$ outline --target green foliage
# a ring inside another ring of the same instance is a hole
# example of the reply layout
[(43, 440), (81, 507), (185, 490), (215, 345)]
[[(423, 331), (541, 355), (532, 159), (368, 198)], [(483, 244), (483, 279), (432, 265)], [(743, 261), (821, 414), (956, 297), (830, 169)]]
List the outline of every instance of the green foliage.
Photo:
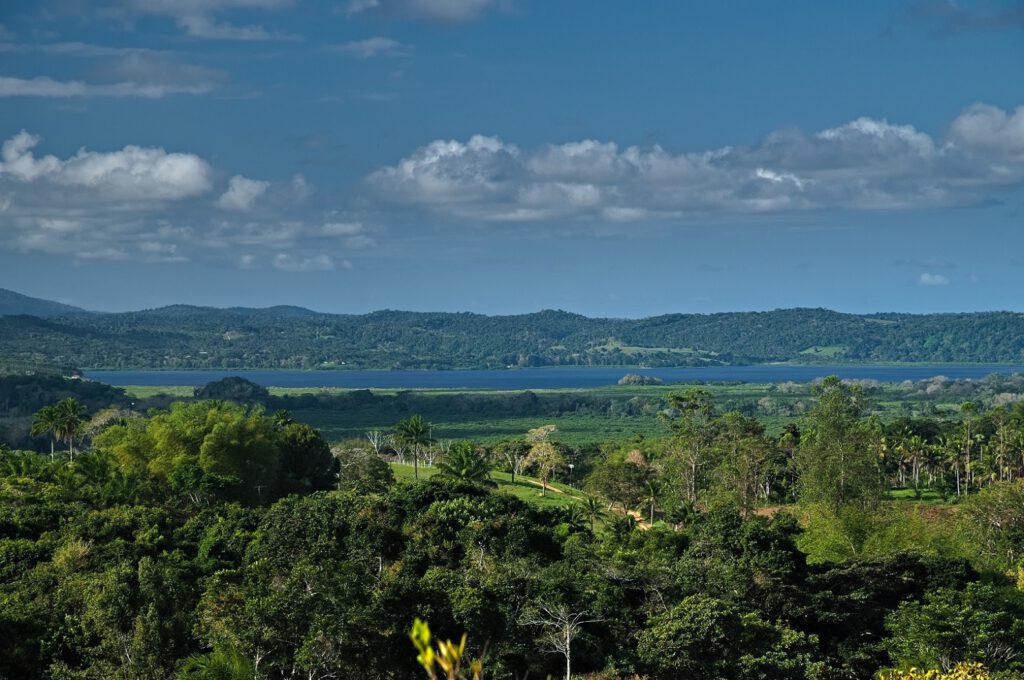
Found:
[(826, 379), (815, 388), (817, 403), (801, 422), (799, 455), (797, 459), (800, 475), (800, 500), (806, 502), (827, 504), (836, 508), (849, 503), (868, 505), (878, 500), (882, 492), (883, 477), (880, 472), (880, 460), (873, 443), (878, 437), (871, 423), (861, 418), (865, 410), (864, 395), (858, 387), (847, 385), (834, 376)]
[(138, 419), (110, 427), (97, 436), (94, 445), (110, 454), (123, 471), (151, 475), (197, 504), (209, 503), (212, 498), (241, 501), (249, 504), (266, 503), (283, 494), (329, 488), (335, 483), (337, 467), (326, 444), (315, 430), (304, 424), (294, 423), (279, 427), (258, 408), (249, 409), (231, 402), (174, 403), (169, 411), (156, 413), (148, 420)]
[(675, 314), (636, 320), (594, 319), (555, 310), (515, 316), (382, 311), (364, 315), (331, 315), (290, 307), (262, 309), (211, 309), (179, 305), (155, 310), (113, 314), (65, 315), (45, 320), (29, 316), (0, 316), (0, 356), (19, 361), (55, 360), (59, 356), (77, 366), (116, 368), (339, 368), (338, 357), (344, 357), (344, 368), (503, 368), (507, 366), (579, 365), (625, 365), (668, 366), (796, 360), (940, 362), (1019, 362), (1024, 355), (1024, 321), (1013, 313), (851, 315), (820, 309), (793, 309), (759, 313)]
[(461, 441), (454, 444), (438, 465), (440, 474), (467, 481), (480, 482), (488, 482), (490, 478), (490, 469), (485, 457), (469, 442)]
[[(436, 642), (436, 651), (432, 644), (430, 628), (427, 623), (417, 618), (414, 622), (410, 634), (410, 638), (417, 651), (417, 660), (424, 669), (431, 680), (437, 680), (440, 676), (450, 680), (462, 680), (467, 677), (462, 670), (463, 658), (466, 645), (467, 635), (464, 633), (458, 646), (449, 640)], [(475, 680), (482, 678), (482, 661), (474, 660), (469, 663), (470, 676)]]
[(950, 668), (958, 661), (980, 662), (993, 671), (1024, 671), (1024, 600), (1018, 591), (998, 588), (982, 583), (971, 583), (963, 590), (947, 588), (926, 593), (923, 600), (906, 602), (887, 619), (887, 627), (893, 635), (886, 643), (898, 667)]
[(966, 529), (970, 534), (987, 566), (1004, 573), (1018, 570), (1024, 558), (1024, 479), (1011, 482), (998, 482), (982, 490), (975, 496), (968, 498), (963, 509)]
[(240, 377), (232, 376), (208, 383), (204, 386), (195, 388), (194, 395), (199, 400), (225, 400), (251, 404), (258, 404), (265, 403), (269, 397), (269, 393), (266, 388)]
[(251, 680), (254, 676), (254, 671), (251, 661), (236, 651), (218, 649), (206, 654), (194, 655), (185, 660), (180, 671), (175, 675), (176, 680)]
[[(425, 672), (408, 650), (408, 623), (416, 617), (428, 619), (441, 640), (470, 631), (465, 643), (439, 647), (417, 627), (418, 651), (440, 678), (455, 671), (459, 659), (484, 659), (493, 678), (601, 673), (600, 677), (815, 678), (862, 680), (885, 668), (979, 660), (998, 674), (1016, 672), (1024, 653), (1024, 603), (1009, 585), (1021, 562), (1017, 520), (1022, 500), (1015, 461), (1005, 453), (1024, 424), (1024, 407), (967, 413), (970, 423), (912, 419), (887, 425), (862, 418), (857, 390), (826, 380), (818, 409), (778, 440), (747, 414), (717, 414), (707, 395), (696, 392), (674, 398), (673, 437), (578, 451), (552, 441), (553, 427), (543, 426), (508, 448), (510, 469), (531, 445), (556, 460), (546, 481), (490, 470), (495, 487), (478, 483), (489, 471), (481, 448), (455, 443), (440, 466), (425, 466), (417, 483), (409, 466), (388, 464), (362, 439), (327, 446), (318, 432), (290, 415), (226, 402), (198, 401), (109, 419), (95, 435), (94, 447), (69, 459), (19, 450), (0, 453), (0, 678), (46, 678), (411, 678)], [(948, 463), (919, 457), (930, 443), (966, 430), (955, 450), (967, 497), (955, 506), (925, 504), (908, 490), (900, 500), (881, 501), (852, 480), (844, 499), (770, 508), (799, 478), (795, 460), (819, 450), (832, 462), (854, 450), (829, 443), (826, 434), (868, 445), (875, 475), (888, 484), (940, 476)], [(558, 482), (556, 456), (592, 470), (587, 485), (604, 496), (584, 496)], [(435, 454), (425, 418), (405, 431), (403, 445)], [(698, 474), (688, 478), (683, 467), (692, 461)], [(691, 478), (698, 502), (687, 501)]]
[(638, 656), (651, 670), (653, 678), (675, 678), (690, 677), (711, 680), (752, 680), (756, 678), (799, 679), (819, 677), (824, 665), (815, 661), (816, 640), (789, 629), (770, 624), (751, 614), (744, 614), (734, 604), (703, 595), (693, 595), (685, 598), (668, 612), (652, 617), (646, 628), (639, 633)]

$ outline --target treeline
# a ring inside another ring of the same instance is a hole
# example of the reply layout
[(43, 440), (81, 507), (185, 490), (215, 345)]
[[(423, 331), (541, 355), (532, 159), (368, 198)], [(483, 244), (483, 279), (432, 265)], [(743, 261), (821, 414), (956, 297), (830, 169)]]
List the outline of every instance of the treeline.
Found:
[(0, 316), (0, 356), (22, 362), (47, 362), (91, 368), (305, 368), (492, 368), (565, 365), (627, 365), (670, 366), (751, 363), (778, 361), (1024, 362), (1024, 315), (1013, 313), (848, 315), (821, 309), (795, 309), (756, 313), (678, 314), (635, 320), (589, 318), (556, 310), (516, 316), (488, 316), (465, 313), (421, 313), (384, 311), (363, 315), (331, 315), (293, 307), (217, 309), (177, 306), (139, 312), (61, 316), (43, 319), (32, 316)]
[(857, 555), (871, 537), (864, 527), (889, 521), (880, 503), (894, 491), (918, 500), (928, 495), (949, 502), (979, 494), (993, 500), (998, 494), (987, 489), (1024, 479), (1024, 401), (983, 410), (976, 402), (965, 401), (954, 418), (905, 417), (884, 421), (870, 414), (870, 402), (863, 388), (832, 377), (814, 385), (812, 407), (777, 435), (770, 435), (760, 420), (735, 411), (720, 413), (710, 393), (697, 387), (669, 396), (670, 408), (660, 414), (673, 434), (669, 437), (608, 446), (586, 481), (589, 489), (626, 509), (647, 506), (652, 523), (659, 516), (672, 523), (699, 509), (725, 503), (748, 514), (762, 507), (801, 503), (831, 517), (837, 530), (850, 534), (834, 537), (847, 555)]
[[(688, 510), (644, 526), (629, 515), (605, 514), (601, 502), (544, 510), (492, 489), (472, 462), (485, 460), (479, 448), (458, 446), (438, 477), (396, 485), (391, 469), (370, 451), (330, 453), (316, 431), (288, 416), (220, 401), (198, 401), (142, 415), (125, 413), (91, 436), (91, 449), (72, 458), (0, 451), (0, 678), (177, 678), (181, 679), (410, 678), (422, 675), (407, 633), (414, 618), (427, 619), (438, 636), (456, 639), (468, 630), (467, 657), (482, 658), (488, 677), (634, 677), (724, 680), (869, 678), (885, 667), (947, 669), (960, 661), (981, 663), (998, 678), (1020, 678), (1024, 665), (1024, 600), (1006, 574), (1019, 566), (1022, 536), (1008, 530), (995, 562), (979, 551), (966, 558), (896, 545), (887, 553), (812, 564), (800, 546), (814, 527), (800, 524), (800, 511), (761, 517), (742, 503), (711, 496), (703, 482), (679, 479), (680, 494), (691, 501)], [(816, 467), (815, 458), (836, 463), (836, 444), (854, 452), (871, 425), (861, 421), (856, 389), (827, 381), (820, 389), (815, 410), (801, 426), (798, 493), (808, 508), (868, 507), (883, 481), (851, 459), (848, 478)], [(710, 440), (719, 457), (734, 431), (751, 438), (735, 448), (758, 448), (756, 428), (728, 428), (734, 417), (718, 416), (698, 391), (674, 399), (674, 447)], [(396, 427), (397, 445), (416, 447), (428, 441), (423, 419), (410, 418)], [(537, 428), (526, 443), (537, 466), (552, 461), (551, 428)], [(1021, 515), (1020, 482), (988, 483), (988, 491), (1018, 499), (998, 508)], [(976, 532), (983, 515), (965, 512), (962, 534)], [(972, 493), (981, 508), (992, 496)]]

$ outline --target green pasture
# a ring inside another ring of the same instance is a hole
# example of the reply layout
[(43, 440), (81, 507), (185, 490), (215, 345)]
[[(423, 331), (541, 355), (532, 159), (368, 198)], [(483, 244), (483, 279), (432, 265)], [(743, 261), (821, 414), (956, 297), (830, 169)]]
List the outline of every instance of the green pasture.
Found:
[[(491, 471), (491, 480), (497, 484), (498, 491), (511, 494), (524, 501), (539, 507), (550, 508), (566, 507), (580, 503), (585, 494), (577, 489), (571, 489), (562, 484), (550, 483), (547, 493), (543, 496), (539, 480), (531, 477), (517, 476), (514, 483), (509, 473)], [(397, 481), (414, 481), (414, 468), (411, 464), (390, 463)], [(420, 465), (419, 470), (420, 479), (425, 479), (437, 474), (437, 468)]]

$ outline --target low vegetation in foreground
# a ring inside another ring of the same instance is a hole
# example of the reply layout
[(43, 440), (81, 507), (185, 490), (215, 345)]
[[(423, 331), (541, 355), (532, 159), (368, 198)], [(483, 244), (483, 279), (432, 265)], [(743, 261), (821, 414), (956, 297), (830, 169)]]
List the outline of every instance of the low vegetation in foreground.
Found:
[(1024, 405), (964, 403), (954, 414), (884, 420), (874, 415), (865, 387), (829, 378), (814, 387), (805, 411), (774, 433), (757, 417), (722, 409), (711, 392), (695, 387), (668, 393), (666, 407), (650, 415), (666, 434), (581, 448), (561, 441), (558, 425), (539, 420), (518, 436), (486, 444), (437, 437), (429, 419), (414, 413), (356, 437), (330, 442), (290, 411), (204, 396), (160, 407), (103, 403), (102, 387), (86, 402), (69, 395), (38, 407), (31, 418), (37, 449), (0, 451), (0, 678), (159, 678), (204, 679), (523, 677), (774, 679), (1007, 679), (1024, 677)]

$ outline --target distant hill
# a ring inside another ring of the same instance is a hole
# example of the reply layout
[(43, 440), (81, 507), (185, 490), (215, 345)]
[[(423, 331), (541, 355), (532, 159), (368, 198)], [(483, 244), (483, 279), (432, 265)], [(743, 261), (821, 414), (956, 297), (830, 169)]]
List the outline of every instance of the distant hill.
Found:
[(1005, 312), (919, 315), (894, 313), (865, 315), (846, 314), (824, 309), (789, 309), (761, 312), (706, 314), (672, 314), (635, 320), (592, 318), (555, 310), (512, 316), (490, 316), (468, 313), (428, 313), (385, 310), (362, 315), (325, 314), (297, 307), (221, 309), (180, 305), (135, 312), (87, 314), (76, 308), (34, 300), (4, 291), (5, 299), (32, 300), (37, 316), (0, 316), (0, 356), (12, 361), (53, 363), (84, 368), (157, 368), (204, 369), (283, 368), (293, 369), (404, 368), (440, 369), (570, 365), (687, 366), (779, 362), (983, 362), (1024, 364), (1024, 314)]
[(89, 312), (80, 308), (43, 299), (29, 297), (13, 291), (0, 288), (0, 316), (30, 315), (42, 318), (88, 314)]

